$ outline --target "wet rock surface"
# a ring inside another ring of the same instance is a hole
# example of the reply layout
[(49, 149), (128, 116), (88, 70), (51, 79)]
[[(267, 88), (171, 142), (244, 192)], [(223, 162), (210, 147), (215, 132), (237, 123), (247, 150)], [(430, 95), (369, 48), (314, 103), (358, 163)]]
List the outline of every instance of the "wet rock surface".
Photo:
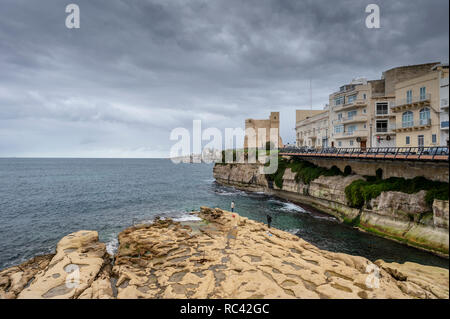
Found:
[[(202, 207), (198, 215), (202, 221), (177, 222), (167, 219), (130, 227), (119, 234), (119, 247), (112, 263), (103, 243), (98, 242), (98, 234), (93, 231), (82, 231), (68, 235), (59, 242), (55, 255), (36, 257), (19, 266), (9, 268), (0, 272), (0, 298), (200, 298), (448, 298), (449, 271), (444, 269), (410, 263), (400, 264), (377, 261), (375, 265), (365, 258), (321, 250), (296, 236), (277, 229), (269, 229), (263, 224), (220, 209)], [(74, 271), (78, 271), (77, 284), (73, 284)]]

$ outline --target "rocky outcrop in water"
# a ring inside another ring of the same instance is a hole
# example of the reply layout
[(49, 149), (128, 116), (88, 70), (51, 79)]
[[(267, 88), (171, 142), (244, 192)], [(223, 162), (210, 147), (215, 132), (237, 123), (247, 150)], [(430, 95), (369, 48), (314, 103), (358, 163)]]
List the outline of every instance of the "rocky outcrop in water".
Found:
[(264, 191), (268, 187), (268, 183), (264, 175), (259, 174), (259, 170), (261, 165), (257, 164), (245, 164), (239, 165), (219, 164), (214, 165), (214, 175), (215, 179), (219, 182), (227, 185), (231, 184), (238, 187), (244, 188), (251, 191)]
[(375, 262), (378, 266), (384, 270), (397, 280), (397, 286), (406, 294), (416, 298), (427, 299), (436, 297), (444, 299), (448, 299), (449, 297), (448, 277), (449, 273), (448, 270), (442, 268), (420, 265), (415, 263), (407, 262), (403, 264), (393, 263), (387, 263), (381, 260)]
[(110, 256), (106, 253), (104, 244), (99, 242), (96, 231), (82, 231), (65, 236), (57, 245), (56, 254), (37, 257), (19, 266), (9, 268), (0, 272), (0, 298), (118, 298), (122, 299), (131, 298), (448, 298), (449, 270), (410, 263), (400, 264), (378, 261), (374, 264), (365, 258), (321, 250), (298, 237), (287, 232), (267, 227), (263, 224), (220, 209), (202, 208), (197, 214), (201, 221), (175, 222), (169, 219), (130, 227), (119, 234), (119, 247), (112, 266)]
[[(377, 231), (393, 237), (399, 241), (406, 240), (410, 245), (429, 250), (448, 256), (449, 234), (448, 229), (445, 225), (445, 215), (448, 223), (448, 201), (439, 201), (447, 203), (447, 214), (445, 211), (445, 205), (439, 206), (435, 203), (432, 208), (427, 205), (425, 199), (426, 191), (421, 191), (414, 194), (408, 194), (390, 191), (388, 192), (383, 192), (376, 198), (371, 200), (368, 206), (362, 210), (359, 223), (364, 229)], [(436, 216), (443, 216), (440, 219)], [(444, 207), (440, 211), (439, 207)]]
[(17, 266), (12, 267), (4, 270), (0, 272), (0, 299), (15, 299), (17, 296), (23, 289), (28, 287), (30, 283), (35, 277), (38, 273), (44, 271), (47, 267), (55, 254), (49, 254), (47, 255), (37, 256)]
[(368, 207), (374, 212), (380, 215), (394, 216), (399, 219), (419, 221), (422, 214), (431, 211), (425, 201), (426, 190), (413, 194), (408, 194), (400, 192), (389, 191), (387, 192), (382, 192), (378, 197), (371, 200)]
[(262, 191), (268, 194), (278, 196), (300, 204), (306, 204), (336, 217), (362, 230), (441, 255), (448, 257), (449, 233), (448, 225), (449, 215), (448, 201), (435, 200), (431, 208), (425, 203), (425, 191), (421, 191), (415, 194), (407, 194), (399, 192), (382, 192), (380, 196), (371, 200), (364, 208), (358, 209), (349, 206), (345, 195), (345, 188), (354, 181), (364, 178), (358, 175), (340, 176), (321, 176), (307, 184), (295, 181), (295, 174), (288, 167), (283, 176), (283, 186), (281, 190), (274, 184), (270, 186), (264, 175), (259, 174), (259, 164), (216, 164), (213, 171), (214, 177), (218, 183), (249, 191)]
[(61, 239), (56, 248), (56, 254), (37, 257), (19, 266), (10, 268), (0, 272), (0, 297), (5, 298), (32, 299), (55, 299), (89, 298), (105, 298), (112, 297), (112, 291), (109, 282), (109, 270), (111, 258), (106, 251), (105, 244), (98, 241), (98, 233), (94, 231), (81, 231), (67, 235)]

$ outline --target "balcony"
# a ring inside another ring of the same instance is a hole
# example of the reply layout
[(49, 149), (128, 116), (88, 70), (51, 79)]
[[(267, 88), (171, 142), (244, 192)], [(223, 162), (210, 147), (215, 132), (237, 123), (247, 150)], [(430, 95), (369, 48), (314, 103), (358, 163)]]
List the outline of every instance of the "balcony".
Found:
[(368, 130), (353, 130), (355, 131), (350, 131), (338, 133), (334, 133), (334, 138), (337, 139), (352, 138), (361, 137), (365, 137), (367, 138), (369, 134), (368, 135)]
[(395, 134), (396, 126), (396, 124), (394, 123), (392, 123), (387, 126), (389, 127), (380, 128), (376, 128), (375, 133), (375, 134), (380, 135), (388, 135)]
[(357, 115), (359, 116), (345, 117), (338, 119), (333, 120), (333, 124), (344, 124), (351, 123), (366, 122), (367, 120), (367, 116), (363, 115)]
[(442, 98), (440, 102), (440, 106), (441, 110), (446, 110), (448, 113), (449, 105), (449, 99), (447, 98)]
[(413, 97), (409, 99), (398, 99), (394, 102), (390, 104), (390, 107), (393, 112), (398, 112), (409, 109), (413, 108), (417, 108), (425, 106), (429, 106), (431, 101), (431, 94), (427, 94), (423, 96)]
[(449, 130), (449, 122), (448, 120), (446, 121), (441, 121), (440, 129), (441, 128), (443, 130)]
[[(388, 102), (383, 102), (375, 103), (375, 116), (379, 118), (386, 118), (395, 117), (395, 115), (392, 111), (391, 109), (393, 105), (394, 101), (386, 101)], [(384, 106), (387, 108), (379, 108), (381, 109), (376, 108), (379, 106)], [(378, 104), (386, 104), (384, 105), (376, 105)]]
[(431, 128), (431, 119), (428, 119), (424, 120), (416, 120), (412, 122), (407, 123), (403, 123), (395, 129), (395, 132), (404, 132), (409, 131), (422, 130)]
[(333, 107), (333, 109), (335, 112), (353, 108), (367, 106), (367, 100), (361, 99), (357, 99), (350, 102), (348, 102), (342, 105), (338, 105)]
[(375, 115), (377, 117), (383, 118), (387, 117), (391, 117), (396, 116), (390, 112), (376, 112)]

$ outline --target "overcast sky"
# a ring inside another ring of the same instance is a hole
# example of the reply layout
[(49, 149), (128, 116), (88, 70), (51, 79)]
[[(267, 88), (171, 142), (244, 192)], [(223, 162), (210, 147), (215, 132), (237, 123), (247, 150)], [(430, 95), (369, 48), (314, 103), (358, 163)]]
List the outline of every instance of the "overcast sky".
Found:
[[(71, 1), (51, 0), (0, 0), (0, 157), (18, 156), (37, 157), (166, 157), (174, 142), (169, 140), (171, 129), (178, 127), (191, 128), (193, 119), (201, 119), (203, 127), (243, 127), (245, 118), (267, 118), (271, 111), (281, 111), (282, 138), (284, 142), (294, 142), (295, 109), (310, 109), (309, 80), (313, 87), (313, 109), (320, 109), (328, 100), (328, 95), (356, 77), (379, 78), (382, 71), (396, 66), (449, 60), (449, 30), (448, 0), (399, 1), (251, 0), (152, 1), (148, 0), (75, 0)], [(378, 3), (381, 11), (381, 29), (367, 29), (365, 8), (368, 3)], [(65, 8), (68, 3), (78, 3), (81, 13), (81, 29), (67, 29)]]

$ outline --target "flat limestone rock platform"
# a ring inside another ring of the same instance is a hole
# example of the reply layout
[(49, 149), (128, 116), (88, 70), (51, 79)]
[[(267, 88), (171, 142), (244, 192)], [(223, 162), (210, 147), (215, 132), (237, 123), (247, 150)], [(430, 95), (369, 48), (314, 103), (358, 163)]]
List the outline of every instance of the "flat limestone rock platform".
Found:
[[(196, 214), (202, 221), (177, 222), (167, 219), (128, 228), (119, 234), (119, 248), (114, 258), (108, 255), (96, 232), (82, 231), (64, 237), (58, 245), (56, 255), (49, 255), (0, 272), (0, 298), (448, 298), (449, 270), (410, 263), (401, 264), (389, 263), (379, 260), (374, 264), (365, 258), (321, 250), (295, 235), (276, 229), (268, 229), (266, 225), (217, 208), (202, 207)], [(79, 285), (68, 289), (64, 284), (69, 276), (73, 276), (69, 265), (79, 265)]]

